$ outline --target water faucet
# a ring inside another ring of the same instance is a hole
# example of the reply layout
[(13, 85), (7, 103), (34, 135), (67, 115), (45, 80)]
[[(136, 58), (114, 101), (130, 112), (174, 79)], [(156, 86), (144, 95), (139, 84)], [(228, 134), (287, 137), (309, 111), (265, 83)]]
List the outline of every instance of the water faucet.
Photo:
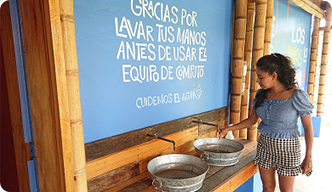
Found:
[(163, 130), (161, 129), (159, 130), (158, 130), (153, 134), (148, 134), (146, 135), (157, 139), (158, 139), (173, 143), (173, 149), (175, 152), (176, 148), (176, 144), (174, 140), (170, 140), (165, 138), (160, 137), (156, 134), (161, 131)]
[(219, 134), (219, 125), (211, 123), (205, 122), (200, 119), (197, 117), (193, 117), (193, 118), (192, 122), (202, 124), (204, 124), (212, 126), (216, 126), (217, 128), (217, 138)]

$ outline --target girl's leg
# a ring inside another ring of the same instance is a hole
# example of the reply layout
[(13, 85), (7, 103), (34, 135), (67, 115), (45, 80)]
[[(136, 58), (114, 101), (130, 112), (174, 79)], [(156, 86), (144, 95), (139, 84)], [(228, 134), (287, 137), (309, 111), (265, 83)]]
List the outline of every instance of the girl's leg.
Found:
[(280, 191), (283, 192), (293, 192), (295, 180), (295, 176), (284, 176), (278, 175), (279, 183)]
[(260, 174), (263, 185), (263, 192), (274, 192), (275, 190), (276, 185), (276, 181), (275, 174), (276, 176), (275, 169), (272, 168), (268, 169), (269, 170), (259, 167)]

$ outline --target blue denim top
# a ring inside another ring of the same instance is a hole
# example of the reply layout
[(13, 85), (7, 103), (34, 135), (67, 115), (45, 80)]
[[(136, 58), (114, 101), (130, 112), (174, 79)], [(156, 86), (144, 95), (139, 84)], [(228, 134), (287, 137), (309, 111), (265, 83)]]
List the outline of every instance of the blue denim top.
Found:
[[(279, 100), (275, 100), (265, 99), (263, 103), (259, 107), (255, 108), (257, 114), (262, 120), (258, 128), (261, 134), (263, 134), (273, 138), (277, 138), (286, 139), (299, 137), (300, 135), (297, 122), (299, 116), (304, 116), (312, 114), (312, 108), (314, 108), (313, 104), (309, 101), (309, 97), (307, 93), (301, 89), (297, 89), (289, 99)], [(256, 102), (256, 97), (253, 101), (253, 107)], [(257, 91), (256, 96), (261, 90), (261, 89)]]

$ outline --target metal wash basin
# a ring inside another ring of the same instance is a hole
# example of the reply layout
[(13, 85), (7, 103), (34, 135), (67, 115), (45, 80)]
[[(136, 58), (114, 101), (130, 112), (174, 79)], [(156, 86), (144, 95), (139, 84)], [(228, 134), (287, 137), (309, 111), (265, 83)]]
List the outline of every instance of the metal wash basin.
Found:
[(181, 154), (171, 154), (157, 157), (153, 159), (148, 163), (147, 167), (153, 181), (152, 183), (156, 190), (160, 191), (183, 192), (195, 191), (199, 190), (202, 186), (205, 176), (209, 169), (209, 165), (204, 161), (197, 157), (189, 155)]
[(204, 159), (208, 164), (216, 166), (229, 166), (233, 165), (237, 163), (241, 154), (244, 149), (244, 145), (236, 141), (223, 138), (222, 137), (219, 141), (217, 138), (203, 138), (195, 141), (193, 144), (197, 153), (200, 155), (201, 159)]

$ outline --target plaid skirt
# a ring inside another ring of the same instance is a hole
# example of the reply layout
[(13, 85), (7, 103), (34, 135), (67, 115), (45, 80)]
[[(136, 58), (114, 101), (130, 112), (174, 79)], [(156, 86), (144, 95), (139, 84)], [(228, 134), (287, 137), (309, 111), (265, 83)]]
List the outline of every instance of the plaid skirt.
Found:
[(299, 138), (285, 139), (272, 138), (265, 135), (261, 134), (258, 141), (257, 146), (257, 153), (255, 159), (255, 164), (262, 168), (267, 169), (274, 168), (280, 176), (297, 176), (302, 173), (301, 164), (301, 147)]

